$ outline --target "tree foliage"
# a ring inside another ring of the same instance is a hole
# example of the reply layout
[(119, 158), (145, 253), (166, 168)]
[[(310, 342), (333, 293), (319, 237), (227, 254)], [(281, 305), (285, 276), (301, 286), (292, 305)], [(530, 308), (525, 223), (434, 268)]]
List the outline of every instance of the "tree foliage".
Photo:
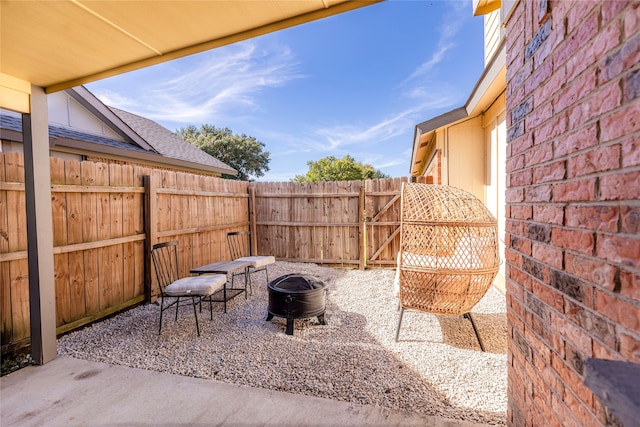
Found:
[(222, 175), (227, 178), (250, 181), (252, 177), (257, 178), (263, 176), (269, 169), (270, 153), (262, 150), (266, 146), (254, 137), (233, 134), (229, 128), (218, 128), (204, 123), (199, 129), (192, 125), (180, 129), (176, 132), (181, 138), (235, 169), (239, 172), (235, 177), (230, 175)]
[(358, 162), (350, 155), (345, 155), (341, 160), (333, 156), (329, 156), (316, 161), (308, 161), (309, 170), (306, 175), (297, 175), (291, 181), (298, 182), (338, 181), (363, 180), (381, 178), (388, 178), (389, 176), (375, 169), (371, 165)]

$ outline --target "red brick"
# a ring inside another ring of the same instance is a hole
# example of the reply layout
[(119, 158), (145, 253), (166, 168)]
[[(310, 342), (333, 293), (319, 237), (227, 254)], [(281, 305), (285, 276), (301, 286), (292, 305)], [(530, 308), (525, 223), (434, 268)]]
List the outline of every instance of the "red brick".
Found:
[[(553, 65), (551, 61), (546, 62), (539, 67), (534, 70), (524, 83), (525, 91), (527, 93), (531, 93), (535, 89), (543, 85), (543, 84), (553, 73)], [(535, 102), (536, 107), (550, 98), (546, 98), (538, 100), (542, 103), (539, 104)], [(550, 113), (553, 111), (549, 111)]]
[(519, 269), (514, 269), (510, 273), (510, 277), (522, 286), (524, 290), (531, 291), (533, 284), (532, 286), (533, 278), (527, 274), (523, 271)]
[(598, 128), (596, 124), (592, 124), (581, 128), (565, 136), (554, 141), (554, 152), (556, 158), (562, 157), (574, 152), (588, 148), (598, 144)]
[(633, 68), (640, 60), (640, 33), (633, 36), (629, 37), (623, 42), (622, 47), (618, 50), (609, 54), (599, 62), (600, 70), (599, 76), (601, 82), (604, 82), (616, 79), (627, 70)]
[(635, 102), (607, 116), (602, 117), (600, 121), (601, 135), (601, 141), (604, 142), (608, 141), (636, 132), (640, 131), (640, 102)]
[(526, 134), (514, 140), (509, 143), (509, 147), (511, 151), (511, 155), (514, 156), (527, 150), (533, 146), (533, 140), (531, 134)]
[(635, 33), (640, 30), (640, 3), (635, 3), (625, 11), (624, 16), (624, 26), (625, 34), (631, 35)]
[(562, 180), (565, 176), (565, 161), (559, 161), (550, 164), (546, 164), (535, 168), (533, 172), (533, 183), (541, 183), (545, 182)]
[(534, 147), (524, 153), (524, 161), (527, 166), (531, 166), (539, 164), (547, 161), (553, 159), (553, 145), (550, 141), (542, 144), (534, 146)]
[(623, 296), (634, 299), (640, 301), (640, 274), (629, 271), (622, 269), (620, 273), (620, 294)]
[(536, 242), (532, 244), (531, 250), (532, 256), (536, 259), (556, 268), (562, 268), (563, 262), (563, 251), (557, 248), (541, 243)]
[(632, 136), (626, 140), (621, 143), (622, 151), (622, 167), (628, 167), (640, 165), (640, 137), (636, 136)]
[(620, 232), (624, 234), (640, 234), (640, 207), (636, 206), (630, 206), (624, 205), (620, 207)]
[[(549, 57), (558, 47), (564, 40), (564, 21), (555, 21), (551, 26), (553, 27), (544, 43), (535, 51), (534, 58), (534, 68), (542, 67), (547, 62), (553, 62), (552, 58)], [(541, 27), (545, 25), (551, 25), (546, 21), (541, 23)], [(545, 61), (548, 57), (550, 61)]]
[(545, 303), (550, 307), (560, 312), (564, 309), (564, 300), (562, 294), (553, 288), (549, 286), (542, 284), (537, 281), (532, 281), (532, 293), (538, 298)]
[[(591, 25), (588, 32), (584, 32), (580, 39), (580, 43), (584, 44), (586, 42), (597, 32), (598, 26), (598, 15), (597, 11), (592, 11), (597, 4), (596, 2), (581, 3), (581, 7), (575, 7), (575, 3), (572, 7), (568, 7), (566, 11), (566, 16), (567, 26), (566, 31), (570, 34), (574, 32), (576, 33), (580, 32), (580, 26), (587, 25), (595, 19), (595, 23)], [(554, 6), (553, 11), (555, 14), (556, 10)]]
[(554, 327), (556, 332), (565, 339), (565, 341), (570, 343), (577, 349), (586, 354), (591, 354), (591, 337), (582, 329), (564, 317), (554, 316), (552, 319), (552, 327)]
[(613, 350), (608, 346), (604, 345), (597, 340), (593, 339), (593, 357), (595, 358), (611, 360), (620, 360), (620, 355)]
[(569, 110), (568, 115), (569, 128), (574, 129), (580, 127), (586, 123), (596, 119), (616, 108), (621, 105), (622, 95), (622, 90), (619, 84), (614, 81), (613, 83), (600, 87), (597, 91), (592, 93), (589, 97), (584, 99)]
[(537, 222), (541, 222), (545, 223), (562, 225), (564, 221), (564, 208), (560, 205), (533, 205), (533, 220)]
[(602, 176), (600, 179), (600, 200), (636, 200), (640, 198), (640, 171), (633, 171), (635, 172), (622, 173)]
[(514, 187), (530, 185), (532, 181), (532, 173), (531, 169), (526, 169), (521, 171), (509, 174), (510, 182), (510, 187)]
[(506, 172), (509, 173), (523, 168), (524, 166), (524, 155), (518, 155), (513, 157), (509, 157), (506, 162)]
[(560, 228), (554, 228), (552, 231), (552, 243), (556, 246), (589, 255), (593, 253), (595, 242), (593, 233), (579, 230), (572, 230)]
[(531, 255), (531, 241), (528, 239), (517, 237), (511, 237), (511, 248), (527, 256)]
[(565, 269), (566, 273), (573, 275), (608, 290), (613, 291), (616, 285), (615, 280), (617, 271), (616, 267), (602, 260), (583, 256), (571, 253), (565, 253)]
[(532, 211), (533, 209), (531, 205), (514, 205), (510, 207), (510, 214), (508, 217), (515, 219), (528, 220), (532, 220)]
[(511, 220), (507, 218), (505, 226), (505, 231), (512, 234), (521, 236), (525, 236), (527, 235), (525, 231), (525, 229), (526, 223), (522, 221), (517, 221)]
[(524, 197), (527, 202), (547, 202), (551, 201), (551, 185), (540, 185), (524, 188)]
[(587, 178), (589, 179), (584, 179), (561, 182), (553, 185), (553, 202), (566, 202), (589, 201), (595, 200), (596, 194), (596, 178)]
[(507, 188), (505, 194), (505, 199), (507, 203), (519, 203), (524, 202), (524, 189), (522, 188)]
[(529, 131), (536, 128), (553, 117), (553, 106), (551, 102), (544, 102), (547, 100), (540, 100), (541, 106), (536, 102), (537, 107), (526, 116), (525, 131)]
[(632, 336), (628, 334), (624, 333), (620, 333), (620, 355), (627, 361), (635, 363), (640, 363), (640, 341)]
[(537, 144), (550, 140), (561, 135), (567, 131), (568, 127), (568, 119), (566, 114), (562, 113), (557, 115), (551, 120), (547, 122), (534, 131), (534, 138)]
[(567, 160), (567, 178), (573, 178), (609, 170), (620, 168), (620, 155), (621, 149), (619, 144), (592, 150), (580, 155), (572, 157)]
[(565, 207), (565, 225), (569, 227), (581, 228), (591, 230), (616, 232), (618, 230), (619, 210), (618, 206), (605, 205), (595, 206), (574, 205)]
[[(527, 93), (524, 84), (531, 74), (532, 73), (533, 65), (531, 61), (526, 61), (521, 67), (517, 68), (513, 68), (514, 73), (510, 76), (510, 83), (512, 83), (514, 87), (522, 87), (522, 94), (526, 96)], [(516, 101), (515, 97), (512, 101)], [(509, 98), (509, 96), (506, 97)]]
[[(589, 406), (583, 402), (574, 395), (573, 390), (569, 391), (569, 389), (565, 387), (565, 393), (563, 397), (563, 401), (577, 421), (580, 426), (590, 426), (597, 425), (598, 421), (595, 416), (590, 410)], [(579, 384), (583, 383), (578, 377), (577, 379)]]
[(597, 79), (595, 70), (590, 70), (572, 81), (568, 87), (557, 94), (553, 101), (554, 108), (553, 109), (555, 114), (564, 110), (578, 103), (579, 101), (592, 93), (596, 87)]
[[(601, 13), (603, 25), (604, 24), (613, 19), (624, 9), (630, 4), (626, 1), (613, 1), (615, 2), (604, 1), (602, 5)], [(625, 16), (629, 13), (633, 13), (629, 10), (634, 8), (627, 8), (627, 11), (625, 11)], [(633, 34), (633, 32), (629, 32), (626, 34)]]
[(520, 267), (522, 264), (522, 256), (523, 255), (518, 252), (508, 248), (506, 248), (505, 251), (505, 261), (511, 264), (512, 265)]
[(640, 238), (623, 237), (616, 235), (599, 235), (597, 236), (596, 251), (596, 255), (601, 258), (614, 262), (623, 264), (637, 268), (640, 267)]
[[(564, 312), (568, 318), (581, 328), (585, 330), (593, 339), (598, 340), (613, 349), (616, 344), (616, 332), (614, 324), (599, 314), (589, 309), (578, 303), (574, 302), (566, 298)], [(592, 357), (591, 352), (586, 355)]]
[(640, 327), (640, 308), (625, 301), (619, 297), (610, 293), (596, 290), (596, 309), (604, 316), (610, 319), (612, 322), (617, 323), (626, 328), (632, 331), (637, 331)]
[(551, 406), (555, 417), (554, 421), (558, 423), (557, 426), (568, 427), (585, 427), (578, 424), (578, 423), (569, 410), (565, 405), (563, 401), (563, 397), (559, 396), (555, 393), (552, 393)]

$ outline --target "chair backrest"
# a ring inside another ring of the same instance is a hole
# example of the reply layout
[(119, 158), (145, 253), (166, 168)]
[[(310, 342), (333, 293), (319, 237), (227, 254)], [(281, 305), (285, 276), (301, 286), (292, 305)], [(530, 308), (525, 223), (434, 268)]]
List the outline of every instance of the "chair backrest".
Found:
[(450, 186), (410, 183), (404, 183), (402, 188), (401, 219), (401, 245), (399, 257), (400, 303), (402, 307), (438, 314), (467, 314), (486, 293), (497, 273), (500, 265), (498, 242), (497, 221), (479, 199), (467, 192)]
[(157, 279), (161, 294), (164, 294), (165, 288), (166, 286), (179, 279), (179, 271), (177, 251), (178, 241), (171, 241), (153, 245), (151, 253)]
[(232, 259), (237, 259), (242, 257), (251, 256), (250, 245), (250, 231), (236, 231), (227, 233), (227, 241), (231, 258)]

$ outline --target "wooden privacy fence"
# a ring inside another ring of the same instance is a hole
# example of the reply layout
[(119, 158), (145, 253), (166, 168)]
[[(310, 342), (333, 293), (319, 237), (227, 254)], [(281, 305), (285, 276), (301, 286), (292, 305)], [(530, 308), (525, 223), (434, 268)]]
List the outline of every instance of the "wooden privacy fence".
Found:
[(251, 183), (250, 196), (252, 210), (251, 225), (255, 239), (255, 248), (259, 254), (273, 255), (279, 260), (312, 262), (324, 264), (335, 264), (362, 268), (369, 267), (395, 267), (399, 245), (400, 203), (401, 184), (408, 178), (375, 179), (377, 180), (303, 183), (284, 182), (276, 183)]
[[(353, 267), (394, 267), (399, 246), (400, 194), (402, 178), (362, 181), (306, 183), (250, 183), (134, 165), (109, 164), (86, 161), (81, 162), (51, 158), (52, 209), (57, 327), (58, 334), (65, 332), (146, 300), (151, 301), (156, 287), (149, 254), (152, 243), (178, 239), (181, 275), (186, 276), (192, 267), (229, 258), (225, 234), (230, 231), (251, 229), (253, 253), (273, 256), (280, 260), (321, 263)], [(26, 216), (23, 155), (18, 153), (0, 153), (0, 331), (3, 353), (29, 342), (29, 313)]]
[[(65, 332), (150, 298), (155, 278), (148, 259), (150, 246), (158, 241), (179, 240), (182, 275), (187, 275), (191, 267), (228, 258), (225, 236), (228, 231), (248, 228), (248, 183), (138, 166), (71, 161), (51, 158), (52, 208), (57, 327), (57, 333)], [(16, 153), (6, 153), (0, 155), (0, 328), (2, 353), (29, 342), (29, 303), (26, 219), (23, 155)]]

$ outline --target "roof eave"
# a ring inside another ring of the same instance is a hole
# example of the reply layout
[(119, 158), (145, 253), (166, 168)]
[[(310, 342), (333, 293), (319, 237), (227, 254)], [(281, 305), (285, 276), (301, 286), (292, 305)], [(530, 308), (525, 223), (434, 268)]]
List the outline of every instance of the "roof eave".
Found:
[(61, 147), (62, 148), (69, 148), (85, 154), (90, 152), (97, 156), (105, 155), (131, 159), (135, 159), (153, 163), (180, 167), (199, 171), (236, 176), (237, 170), (230, 168), (222, 168), (209, 165), (172, 158), (153, 153), (148, 153), (124, 149), (124, 148), (111, 147), (96, 143), (65, 138), (52, 138), (51, 148)]

